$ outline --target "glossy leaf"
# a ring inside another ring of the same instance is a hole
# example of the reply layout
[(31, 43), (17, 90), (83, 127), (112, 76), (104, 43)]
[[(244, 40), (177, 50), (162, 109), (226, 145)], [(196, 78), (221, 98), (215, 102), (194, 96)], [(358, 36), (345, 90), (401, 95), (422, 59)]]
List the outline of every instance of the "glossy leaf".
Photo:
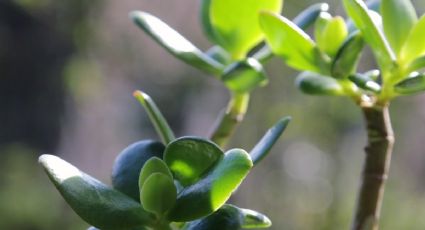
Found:
[(366, 75), (362, 74), (354, 74), (349, 76), (349, 79), (353, 82), (360, 88), (371, 92), (378, 93), (381, 91), (381, 87), (378, 83), (374, 81)]
[(413, 94), (425, 91), (425, 75), (423, 74), (417, 74), (416, 76), (408, 78), (395, 85), (394, 89), (397, 93), (402, 94)]
[(388, 68), (391, 63), (395, 60), (394, 54), (385, 38), (382, 33), (378, 28), (376, 23), (371, 16), (371, 11), (370, 13), (365, 3), (361, 0), (343, 0), (344, 6), (348, 14), (354, 22), (356, 26), (362, 34), (365, 40), (370, 46), (374, 53), (381, 67)]
[(140, 226), (152, 224), (153, 219), (151, 215), (142, 209), (139, 203), (127, 196), (107, 186), (101, 182), (82, 172), (74, 166), (63, 160), (53, 155), (42, 155), (39, 160), (49, 177), (66, 201), (77, 214), (88, 223), (98, 228), (107, 230), (118, 229), (128, 230)]
[(410, 0), (382, 0), (381, 7), (381, 11), (383, 23), (384, 32), (389, 43), (397, 55), (400, 51), (405, 42), (408, 35), (412, 28), (416, 23), (418, 19), (414, 8)]
[(425, 55), (423, 56), (422, 56), (412, 61), (408, 67), (408, 71), (411, 72), (425, 68)]
[(218, 62), (226, 66), (227, 65), (231, 63), (232, 61), (231, 57), (229, 53), (219, 46), (213, 46), (208, 50), (204, 53), (208, 56)]
[(400, 58), (405, 62), (408, 63), (413, 60), (421, 56), (425, 55), (425, 42), (423, 41), (425, 37), (425, 15), (423, 15), (412, 29), (410, 32), (405, 44), (402, 49), (400, 54)]
[(216, 229), (225, 230), (235, 230), (243, 228), (266, 228), (271, 226), (271, 221), (264, 215), (255, 211), (246, 209), (239, 208), (233, 205), (226, 204), (218, 210), (212, 214), (199, 220), (194, 221), (187, 224), (184, 228), (184, 230), (218, 230)]
[(185, 188), (178, 194), (177, 201), (173, 209), (170, 210), (168, 218), (173, 221), (189, 221), (203, 217), (212, 213), (218, 209), (229, 199), (231, 195), (237, 188), (249, 172), (253, 165), (249, 155), (243, 149), (234, 149), (227, 151), (224, 157), (214, 168), (210, 169), (208, 174), (196, 183)]
[(320, 69), (317, 65), (317, 53), (315, 44), (307, 34), (289, 20), (281, 16), (267, 12), (262, 12), (260, 16), (260, 24), (266, 37), (268, 44), (274, 53), (286, 60), (287, 65), (300, 70), (309, 70), (315, 72), (320, 72)]
[(204, 54), (201, 51), (185, 38), (177, 32), (162, 21), (154, 16), (150, 14), (143, 12), (136, 11), (131, 13), (131, 17), (136, 24), (142, 29), (153, 39), (160, 45), (177, 58), (191, 65), (209, 73), (217, 74), (221, 73), (222, 65)]
[(167, 176), (172, 180), (173, 180), (172, 174), (171, 173), (166, 164), (160, 159), (156, 157), (153, 157), (147, 161), (146, 162), (142, 169), (141, 169), (138, 183), (139, 187), (139, 190), (141, 190), (147, 178), (154, 173), (161, 173)]
[(162, 158), (165, 147), (162, 143), (150, 140), (144, 140), (132, 144), (124, 149), (116, 158), (112, 170), (112, 184), (115, 189), (129, 196), (135, 200), (139, 202), (139, 192), (138, 181), (140, 172), (146, 161), (154, 157)]
[[(324, 18), (322, 20), (327, 21), (323, 26), (323, 28), (316, 29), (316, 42), (320, 49), (332, 57), (336, 55), (337, 52), (341, 45), (344, 41), (347, 36), (348, 32), (344, 19), (340, 17), (336, 17), (328, 19)], [(321, 20), (319, 20), (317, 26)]]
[(260, 1), (256, 0), (246, 0), (241, 4), (240, 0), (217, 0), (211, 1), (202, 1), (203, 17), (203, 24), (206, 28), (207, 33), (210, 34), (212, 29), (213, 40), (232, 54), (233, 59), (239, 60), (244, 58), (250, 50), (263, 40), (263, 35), (259, 27), (258, 20), (258, 13), (262, 10), (266, 10), (278, 13), (280, 12), (283, 4), (283, 0), (264, 0)]
[(310, 72), (303, 72), (298, 76), (296, 80), (296, 84), (304, 93), (316, 95), (344, 95), (344, 90), (337, 80), (331, 77), (318, 74)]
[(364, 46), (363, 38), (361, 33), (353, 33), (347, 38), (339, 49), (332, 63), (331, 72), (333, 77), (342, 79), (347, 77), (351, 74), (355, 72)]
[(253, 58), (248, 58), (248, 59), (241, 61), (236, 62), (230, 65), (225, 69), (223, 74), (222, 79), (227, 87), (232, 91), (238, 93), (245, 93), (249, 92), (257, 87), (267, 85), (268, 81), (267, 77), (262, 65), (258, 61)]
[(172, 179), (168, 175), (161, 173), (152, 173), (146, 180), (143, 185), (141, 189), (141, 202), (144, 209), (150, 212), (154, 213), (158, 216), (162, 216), (165, 212), (172, 208), (176, 201), (177, 191)]
[(133, 94), (134, 96), (140, 103), (145, 109), (156, 131), (161, 138), (164, 144), (167, 144), (175, 139), (175, 136), (172, 130), (168, 124), (166, 120), (159, 109), (156, 105), (154, 101), (150, 98), (150, 96), (140, 91), (135, 91)]
[(250, 155), (255, 166), (258, 163), (268, 154), (270, 150), (279, 138), (283, 132), (285, 130), (291, 119), (290, 117), (285, 117), (280, 120), (271, 128), (270, 128), (262, 138), (255, 146), (250, 152)]
[(224, 153), (216, 144), (207, 140), (196, 137), (181, 137), (172, 142), (166, 147), (164, 155), (164, 160), (170, 169), (174, 176), (184, 187), (192, 184), (199, 180), (199, 179), (223, 157)]

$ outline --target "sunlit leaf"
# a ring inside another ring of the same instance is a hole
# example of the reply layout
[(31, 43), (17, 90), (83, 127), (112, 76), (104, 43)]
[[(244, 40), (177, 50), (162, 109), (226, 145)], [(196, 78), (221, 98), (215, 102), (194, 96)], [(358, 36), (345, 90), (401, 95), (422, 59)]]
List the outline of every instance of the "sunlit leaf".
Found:
[(150, 212), (157, 214), (157, 216), (161, 216), (167, 211), (172, 208), (176, 201), (177, 193), (176, 187), (174, 185), (172, 178), (168, 175), (161, 173), (152, 173), (146, 180), (143, 185), (141, 189), (141, 203), (144, 209)]
[(344, 95), (344, 90), (340, 83), (335, 79), (331, 77), (318, 74), (306, 71), (302, 73), (298, 76), (296, 80), (296, 84), (304, 93), (316, 95)]
[(425, 44), (424, 40), (425, 36), (425, 15), (423, 15), (419, 20), (417, 23), (411, 30), (405, 44), (402, 49), (400, 55), (401, 60), (406, 63), (408, 63), (413, 60), (421, 56), (425, 55)]
[(174, 176), (184, 187), (194, 183), (198, 180), (223, 157), (224, 154), (220, 148), (215, 144), (207, 140), (196, 137), (183, 137), (177, 139), (169, 144), (166, 148), (164, 154), (164, 160), (172, 172)]
[(253, 165), (249, 155), (243, 149), (233, 149), (228, 151), (215, 167), (209, 170), (208, 174), (196, 183), (185, 188), (178, 194), (177, 201), (174, 207), (169, 212), (168, 218), (173, 221), (189, 221), (203, 217), (212, 213), (218, 209), (229, 199), (231, 195), (237, 188), (249, 172)]
[(415, 76), (411, 77), (408, 78), (395, 85), (394, 89), (397, 93), (402, 94), (413, 94), (425, 91), (425, 75), (423, 74), (415, 74)]
[(345, 78), (356, 71), (357, 65), (360, 58), (362, 50), (363, 50), (364, 44), (363, 38), (361, 33), (357, 33), (355, 32), (347, 38), (339, 49), (332, 63), (331, 72), (332, 76), (336, 78)]
[(236, 62), (226, 68), (223, 74), (222, 79), (227, 87), (234, 92), (241, 93), (245, 93), (249, 92), (257, 87), (266, 85), (268, 81), (267, 77), (262, 65), (258, 61), (253, 58), (248, 58), (248, 59), (241, 61)]
[(53, 155), (42, 155), (39, 160), (49, 177), (66, 201), (77, 214), (88, 223), (100, 229), (119, 229), (128, 230), (140, 226), (152, 224), (153, 219), (150, 213), (143, 210), (139, 203), (120, 192), (109, 187), (92, 177), (82, 172), (74, 166), (63, 160)]
[(179, 59), (193, 66), (210, 73), (216, 74), (220, 74), (222, 69), (222, 65), (204, 54), (201, 51), (185, 38), (173, 29), (159, 19), (154, 16), (144, 12), (140, 12), (136, 11), (131, 13), (131, 17), (138, 26), (142, 29), (160, 45), (164, 48), (170, 53)]
[(140, 172), (139, 181), (138, 179), (139, 190), (141, 190), (146, 180), (151, 174), (156, 173), (161, 173), (168, 176), (172, 181), (173, 179), (172, 175), (166, 164), (160, 159), (156, 157), (153, 157), (147, 161), (143, 167)]
[(423, 56), (422, 56), (412, 61), (408, 67), (408, 72), (411, 72), (425, 68), (425, 55)]
[(145, 163), (145, 162), (154, 157), (162, 158), (165, 147), (162, 143), (150, 140), (144, 140), (132, 144), (124, 149), (116, 158), (112, 170), (112, 184), (115, 189), (129, 196), (135, 200), (139, 202), (139, 191), (138, 182), (140, 171)]
[[(317, 20), (316, 27), (316, 31), (315, 35), (317, 44), (321, 50), (331, 56), (335, 56), (340, 46), (344, 41), (347, 36), (348, 32), (344, 19), (340, 17), (328, 18), (325, 16)], [(326, 13), (322, 13), (321, 15), (326, 15)], [(323, 23), (319, 22), (323, 21)]]

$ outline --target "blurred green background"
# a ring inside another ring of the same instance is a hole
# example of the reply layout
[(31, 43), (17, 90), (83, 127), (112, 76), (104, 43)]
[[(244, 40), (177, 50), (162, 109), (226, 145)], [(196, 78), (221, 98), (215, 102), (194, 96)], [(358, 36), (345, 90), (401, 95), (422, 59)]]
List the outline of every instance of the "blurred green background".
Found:
[[(161, 18), (205, 51), (211, 45), (202, 33), (198, 17), (199, 1), (97, 0), (88, 1), (80, 0), (64, 1), (42, 0), (1, 0), (0, 5), (0, 229), (27, 230), (84, 229), (88, 226), (75, 215), (50, 183), (37, 163), (37, 157), (43, 153), (54, 153), (77, 166), (84, 171), (108, 183), (114, 158), (124, 147), (137, 140), (157, 137), (144, 111), (132, 96), (133, 90), (142, 89), (153, 97), (178, 135), (194, 135), (205, 136), (220, 110), (226, 105), (228, 97), (226, 90), (215, 80), (175, 59), (134, 26), (128, 18), (128, 12), (135, 10), (147, 11)], [(348, 229), (358, 185), (366, 137), (360, 112), (348, 98), (314, 97), (301, 94), (293, 85), (295, 72), (286, 67), (281, 60), (273, 59), (266, 65), (271, 84), (254, 92), (247, 117), (232, 139), (230, 146), (251, 149), (267, 128), (284, 115), (291, 115), (294, 119), (270, 156), (250, 174), (232, 201), (241, 207), (255, 209), (267, 214), (273, 221), (272, 229), (299, 230), (321, 229), (326, 230)], [(391, 110), (396, 138), (395, 151), (382, 214), (382, 230), (425, 229), (425, 141), (425, 94), (394, 101)], [(291, 19), (304, 8), (318, 1), (286, 0), (283, 13)], [(332, 14), (343, 14), (341, 0), (329, 1)], [(363, 69), (371, 68), (373, 62), (367, 54), (363, 59)], [(424, 0), (415, 0), (418, 13), (425, 12)]]

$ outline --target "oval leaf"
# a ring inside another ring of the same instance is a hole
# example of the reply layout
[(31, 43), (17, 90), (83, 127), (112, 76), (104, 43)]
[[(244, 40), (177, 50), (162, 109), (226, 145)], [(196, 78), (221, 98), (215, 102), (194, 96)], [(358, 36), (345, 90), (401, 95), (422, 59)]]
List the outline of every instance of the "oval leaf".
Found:
[(408, 72), (411, 72), (419, 70), (425, 68), (425, 56), (422, 56), (418, 58), (411, 62), (408, 68)]
[(220, 74), (223, 67), (221, 64), (210, 58), (201, 52), (201, 51), (185, 38), (177, 32), (162, 21), (154, 16), (144, 12), (140, 12), (136, 11), (131, 13), (130, 15), (134, 22), (142, 29), (152, 38), (160, 45), (164, 48), (170, 53), (179, 59), (191, 65), (209, 73)]
[(166, 175), (171, 179), (169, 180), (173, 180), (173, 179), (172, 175), (166, 164), (160, 159), (156, 157), (153, 157), (147, 161), (146, 162), (140, 172), (139, 181), (139, 190), (141, 190), (146, 180), (151, 174), (156, 173), (163, 173), (161, 174)]
[(164, 160), (170, 169), (174, 176), (183, 186), (187, 186), (196, 182), (211, 168), (222, 158), (224, 154), (220, 148), (215, 144), (205, 139), (194, 137), (183, 137), (177, 139), (169, 144), (166, 148), (164, 154)]
[(348, 32), (344, 19), (340, 17), (336, 17), (329, 19), (329, 21), (320, 32), (319, 30), (316, 39), (317, 43), (320, 49), (332, 57), (335, 56), (341, 44), (343, 43), (347, 36)]
[(347, 77), (351, 74), (355, 72), (357, 67), (358, 62), (361, 56), (361, 52), (364, 46), (364, 42), (361, 33), (357, 33), (355, 32), (347, 38), (339, 49), (335, 58), (332, 63), (331, 69), (331, 73), (333, 77), (342, 79)]
[(135, 200), (139, 202), (139, 191), (138, 182), (140, 171), (147, 160), (148, 161), (150, 158), (155, 157), (162, 158), (165, 147), (162, 143), (150, 140), (144, 140), (132, 144), (124, 149), (116, 158), (112, 170), (112, 184), (114, 188), (123, 193), (129, 196)]
[(190, 221), (210, 214), (218, 209), (229, 199), (231, 195), (237, 188), (249, 172), (253, 165), (248, 153), (241, 149), (233, 149), (226, 152), (225, 157), (203, 178), (196, 183), (183, 189), (178, 195), (175, 206), (170, 211), (168, 215), (169, 219), (173, 221)]
[(236, 62), (228, 66), (224, 71), (222, 78), (225, 84), (231, 91), (239, 93), (245, 93), (249, 92), (257, 87), (266, 85), (268, 81), (264, 70), (262, 65), (258, 61), (253, 58), (249, 58), (242, 61)]
[(366, 75), (362, 74), (354, 74), (349, 76), (349, 80), (350, 80), (354, 83), (360, 88), (374, 93), (380, 93), (381, 89), (381, 86), (376, 82)]
[(419, 20), (416, 25), (412, 28), (402, 49), (400, 54), (400, 58), (401, 58), (403, 62), (408, 63), (417, 58), (423, 55), (425, 55), (425, 42), (423, 42), (423, 41), (425, 37), (425, 15), (423, 15)]
[(152, 173), (146, 180), (143, 185), (141, 189), (141, 203), (144, 209), (155, 214), (160, 217), (167, 211), (173, 207), (176, 201), (177, 194), (177, 190), (174, 184), (172, 179), (168, 175), (161, 173)]
[(212, 28), (213, 40), (232, 54), (233, 59), (239, 60), (244, 58), (250, 50), (258, 44), (264, 38), (258, 23), (258, 13), (262, 10), (266, 10), (278, 13), (280, 12), (283, 4), (283, 0), (264, 0), (260, 1), (256, 0), (245, 0), (242, 5), (240, 0), (215, 0), (213, 1), (204, 1), (202, 7), (204, 16), (202, 17), (204, 21), (203, 25), (206, 25), (207, 35)]
[(316, 95), (342, 95), (345, 93), (343, 88), (336, 79), (329, 77), (310, 72), (303, 72), (298, 76), (296, 80), (296, 84), (304, 93)]
[(406, 79), (397, 84), (396, 84), (394, 88), (397, 93), (404, 94), (412, 94), (422, 92), (425, 90), (425, 75), (423, 74), (418, 74), (418, 75)]
[(153, 219), (150, 213), (143, 210), (139, 203), (114, 189), (110, 188), (101, 182), (82, 172), (72, 165), (65, 161), (53, 155), (42, 155), (39, 160), (51, 180), (67, 202), (78, 215), (88, 223), (100, 229), (131, 229), (140, 226), (152, 224)]

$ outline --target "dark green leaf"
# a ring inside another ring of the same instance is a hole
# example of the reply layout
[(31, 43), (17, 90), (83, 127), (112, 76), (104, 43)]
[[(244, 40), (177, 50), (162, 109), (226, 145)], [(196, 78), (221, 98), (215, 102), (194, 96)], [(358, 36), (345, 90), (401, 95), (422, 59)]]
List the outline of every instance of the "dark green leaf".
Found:
[(236, 62), (232, 64), (225, 69), (223, 74), (222, 79), (227, 87), (232, 91), (238, 93), (245, 93), (249, 92), (257, 87), (266, 85), (268, 81), (264, 70), (262, 65), (254, 58), (248, 58), (248, 59), (241, 61)]
[(161, 138), (164, 144), (167, 144), (175, 139), (174, 133), (173, 132), (169, 126), (166, 120), (159, 109), (158, 108), (155, 103), (150, 97), (150, 96), (140, 91), (135, 91), (133, 94), (134, 96), (140, 103), (145, 109), (158, 134)]
[(160, 159), (156, 157), (153, 157), (147, 161), (146, 162), (140, 172), (139, 181), (138, 180), (139, 190), (141, 190), (142, 189), (144, 184), (146, 180), (151, 174), (156, 173), (161, 173), (168, 176), (172, 181), (173, 179), (172, 175), (166, 164)]
[(270, 128), (262, 138), (255, 146), (250, 152), (250, 155), (255, 166), (258, 162), (259, 162), (265, 157), (276, 142), (286, 128), (289, 123), (291, 119), (290, 117), (285, 117), (280, 120), (271, 128)]
[(331, 73), (333, 77), (342, 79), (347, 77), (351, 74), (355, 72), (357, 67), (358, 62), (361, 56), (361, 53), (364, 46), (364, 42), (361, 33), (354, 33), (347, 38), (339, 49), (333, 61), (331, 69)]
[(415, 71), (425, 68), (425, 56), (422, 56), (416, 59), (411, 62), (408, 68), (408, 72), (412, 72)]
[(174, 176), (183, 186), (187, 186), (196, 182), (211, 168), (222, 158), (224, 154), (220, 148), (215, 144), (205, 139), (194, 137), (181, 137), (172, 142), (166, 147), (164, 155), (164, 160), (172, 172)]
[(227, 65), (231, 63), (232, 61), (229, 53), (219, 46), (214, 46), (207, 50), (205, 54), (211, 58), (222, 64), (226, 66)]
[(412, 28), (400, 53), (400, 59), (401, 59), (403, 63), (408, 63), (415, 59), (420, 57), (421, 56), (425, 55), (425, 44), (424, 40), (425, 36), (425, 15), (423, 15), (419, 20), (417, 24)]
[(158, 216), (161, 216), (167, 211), (173, 207), (176, 201), (177, 193), (176, 187), (174, 185), (172, 178), (168, 175), (161, 173), (152, 173), (146, 180), (143, 185), (141, 189), (141, 198), (140, 198), (143, 208), (148, 211), (154, 213)]
[(196, 47), (185, 38), (166, 24), (159, 19), (149, 14), (144, 12), (140, 12), (136, 11), (131, 13), (131, 17), (138, 26), (142, 29), (153, 39), (170, 53), (179, 59), (191, 65), (209, 73), (220, 74), (223, 67), (221, 64), (215, 61), (204, 54)]
[(402, 94), (413, 94), (417, 93), (422, 92), (425, 90), (425, 75), (423, 74), (415, 74), (415, 76), (411, 77), (408, 78), (395, 85), (394, 89), (397, 93)]
[(344, 95), (344, 90), (340, 83), (335, 79), (331, 77), (318, 74), (310, 72), (303, 72), (298, 76), (296, 80), (296, 84), (304, 93), (316, 95)]
[(183, 189), (178, 195), (176, 205), (169, 211), (169, 219), (173, 221), (190, 221), (210, 214), (217, 210), (226, 202), (241, 183), (251, 169), (253, 164), (248, 153), (241, 149), (233, 149), (226, 152), (225, 156), (215, 167), (210, 170), (208, 174), (196, 183)]
[(140, 226), (152, 224), (153, 219), (150, 213), (143, 210), (139, 203), (127, 196), (107, 186), (101, 182), (82, 172), (72, 165), (65, 161), (53, 155), (42, 155), (39, 160), (51, 180), (67, 202), (78, 215), (88, 223), (98, 228), (106, 230), (120, 229), (127, 230)]
[(112, 170), (112, 184), (114, 188), (127, 195), (139, 202), (139, 192), (138, 181), (140, 172), (143, 166), (150, 158), (155, 157), (162, 158), (165, 147), (162, 143), (150, 140), (144, 140), (132, 144), (124, 149), (116, 158)]
[(378, 93), (381, 91), (381, 86), (366, 75), (362, 74), (354, 74), (349, 76), (349, 80), (350, 80), (353, 82), (360, 88), (371, 92)]

